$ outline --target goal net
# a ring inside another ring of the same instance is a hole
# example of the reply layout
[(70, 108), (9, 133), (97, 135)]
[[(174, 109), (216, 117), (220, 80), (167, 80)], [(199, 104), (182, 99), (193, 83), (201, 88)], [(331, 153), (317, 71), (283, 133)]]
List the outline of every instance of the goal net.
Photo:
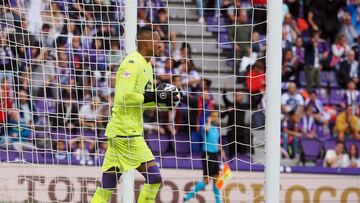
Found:
[[(126, 7), (125, 0), (33, 0), (29, 1), (13, 0), (2, 0), (0, 6), (1, 23), (0, 50), (0, 160), (0, 200), (7, 202), (89, 202), (101, 179), (101, 167), (107, 147), (105, 131), (113, 105), (117, 70), (126, 54), (125, 37), (127, 32), (125, 11)], [(216, 155), (216, 164), (220, 167), (229, 166), (233, 175), (220, 189), (221, 202), (263, 201), (264, 187), (264, 175), (256, 172), (264, 170), (264, 119), (266, 32), (266, 1), (257, 0), (195, 0), (138, 0), (136, 27), (149, 26), (161, 35), (161, 52), (159, 57), (153, 57), (151, 61), (157, 85), (161, 83), (173, 83), (185, 97), (179, 106), (170, 111), (163, 111), (159, 108), (145, 110), (143, 117), (144, 137), (161, 169), (163, 183), (156, 202), (181, 202), (188, 192), (193, 191), (197, 182), (203, 180), (203, 170), (210, 172), (213, 168), (203, 167), (204, 160), (210, 158), (204, 149), (219, 142), (225, 156)], [(189, 202), (215, 202), (211, 180), (205, 191), (198, 192)], [(120, 183), (110, 202), (120, 202), (126, 187)], [(134, 188), (135, 200), (144, 182), (143, 177), (136, 173)], [(204, 130), (211, 125), (212, 131)]]

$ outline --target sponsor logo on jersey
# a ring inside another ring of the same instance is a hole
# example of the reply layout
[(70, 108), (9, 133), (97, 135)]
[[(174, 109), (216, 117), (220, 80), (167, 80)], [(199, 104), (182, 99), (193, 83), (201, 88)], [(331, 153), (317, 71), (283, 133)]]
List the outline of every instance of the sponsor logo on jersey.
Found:
[(133, 64), (134, 64), (134, 60), (131, 59), (127, 62)]
[(130, 72), (126, 71), (123, 71), (122, 76), (124, 78), (130, 78)]

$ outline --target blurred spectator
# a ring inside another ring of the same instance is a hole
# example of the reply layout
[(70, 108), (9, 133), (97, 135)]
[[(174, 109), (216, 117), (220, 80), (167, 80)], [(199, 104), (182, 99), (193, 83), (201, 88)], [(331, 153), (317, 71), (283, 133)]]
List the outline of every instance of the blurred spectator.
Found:
[(107, 141), (99, 141), (99, 149), (98, 153), (103, 155), (104, 153), (105, 155), (108, 145)]
[(71, 153), (69, 151), (67, 144), (64, 140), (58, 140), (56, 143), (56, 150), (54, 154), (54, 157), (57, 158), (55, 159), (59, 161), (66, 160), (70, 160), (71, 158)]
[[(252, 7), (251, 3), (247, 0), (236, 0), (231, 2), (233, 2), (233, 3), (227, 7), (227, 16), (230, 21), (230, 25), (235, 24), (238, 19), (239, 14), (240, 16), (240, 11), (242, 10), (246, 11), (247, 9), (247, 13), (250, 14), (252, 12), (250, 8)], [(224, 0), (223, 2), (225, 2)]]
[(33, 114), (33, 113), (37, 111), (36, 107), (34, 105), (31, 101), (29, 97), (29, 93), (25, 90), (20, 90), (18, 94), (18, 98), (17, 107), (20, 111), (20, 118), (25, 124), (30, 126), (35, 124), (37, 120), (37, 116)]
[(330, 63), (330, 67), (334, 67), (344, 58), (345, 58), (346, 53), (351, 49), (347, 43), (346, 36), (343, 34), (341, 34), (337, 36), (335, 42), (332, 46), (331, 48), (332, 50), (332, 57)]
[(299, 34), (300, 36), (300, 31), (298, 30), (296, 22), (292, 17), (293, 16), (289, 13), (285, 14), (283, 25), (283, 29), (284, 29), (286, 34), (284, 38), (292, 44), (294, 44), (296, 39)]
[(7, 142), (11, 143), (16, 151), (21, 152), (25, 149), (34, 149), (35, 145), (33, 144), (32, 135), (32, 126), (26, 123), (24, 119), (20, 117), (20, 112), (17, 110), (11, 110), (9, 113), (9, 118), (7, 122), (7, 126), (8, 132), (7, 131), (8, 138)]
[(189, 122), (188, 117), (189, 112), (188, 110), (189, 106), (188, 101), (188, 92), (184, 91), (184, 87), (182, 83), (182, 80), (180, 75), (173, 75), (172, 78), (172, 84), (176, 86), (178, 90), (182, 93), (183, 97), (182, 101), (178, 107), (178, 108), (175, 109), (176, 112), (174, 120), (175, 122), (175, 128), (176, 132), (179, 132), (180, 131), (188, 133), (189, 131), (189, 126), (188, 128)]
[[(13, 103), (12, 98), (13, 98), (9, 83), (9, 81), (4, 78), (0, 80), (0, 124), (5, 124), (7, 119), (8, 111), (13, 107)], [(0, 134), (2, 134), (2, 128), (5, 125), (1, 125), (0, 130)]]
[(349, 148), (349, 153), (348, 151), (349, 157), (349, 167), (354, 168), (360, 168), (360, 164), (359, 151), (358, 146), (355, 144), (351, 144)]
[(345, 153), (344, 144), (343, 142), (337, 142), (335, 149), (330, 149), (326, 151), (326, 153), (324, 161), (324, 167), (338, 168), (347, 167), (349, 166), (349, 158), (347, 154)]
[(352, 19), (352, 23), (354, 26), (357, 32), (360, 33), (360, 14), (358, 8), (359, 8), (359, 4), (357, 0), (350, 0), (346, 3), (348, 3), (346, 10), (350, 13)]
[(330, 134), (330, 130), (328, 126), (330, 120), (330, 116), (326, 111), (325, 113), (324, 107), (321, 101), (317, 98), (317, 94), (316, 91), (312, 91), (310, 92), (309, 93), (309, 98), (305, 101), (305, 105), (306, 109), (309, 108), (313, 109), (312, 110), (312, 113), (317, 123), (323, 125), (323, 130), (326, 135), (328, 135)]
[(48, 24), (43, 24), (42, 27), (40, 34), (37, 36), (38, 38), (37, 40), (40, 42), (42, 47), (45, 48), (50, 48), (54, 47), (56, 38), (55, 37), (51, 32), (51, 26)]
[(78, 106), (79, 104), (74, 101), (70, 98), (68, 98), (57, 104), (57, 108), (56, 115), (54, 118), (54, 124), (56, 128), (65, 128), (67, 132), (69, 132), (71, 135), (78, 131), (79, 123), (79, 117), (78, 119), (79, 111)]
[(266, 49), (266, 45), (262, 42), (264, 42), (263, 39), (260, 38), (260, 34), (258, 32), (254, 31), (252, 35), (252, 39), (251, 54), (256, 54), (256, 56), (255, 58), (264, 56), (265, 54)]
[(92, 47), (93, 49), (90, 50), (89, 55), (89, 61), (91, 66), (91, 70), (95, 72), (94, 73), (99, 79), (103, 75), (105, 70), (107, 70), (106, 55), (106, 53), (103, 46), (103, 42), (101, 39), (97, 38), (93, 40)]
[[(192, 129), (191, 136), (191, 141), (193, 142), (192, 147), (193, 152), (200, 152), (201, 150), (201, 143), (203, 140), (203, 134), (200, 129), (205, 124), (207, 119), (211, 112), (214, 108), (214, 101), (212, 95), (206, 90), (202, 91), (204, 92), (197, 93), (193, 93), (193, 98), (189, 98), (192, 100), (189, 105), (192, 110), (190, 110), (190, 125), (195, 126), (195, 129)], [(196, 119), (193, 118), (195, 117)]]
[(236, 71), (237, 75), (239, 75), (239, 71), (238, 69), (240, 64), (240, 59), (245, 56), (249, 56), (251, 39), (252, 33), (252, 28), (251, 24), (249, 24), (248, 20), (248, 16), (246, 10), (240, 10), (234, 25), (230, 26), (228, 30), (228, 34), (230, 42), (234, 42), (234, 47), (233, 47), (235, 55), (234, 57), (239, 60), (236, 60)]
[(59, 51), (58, 54), (57, 74), (60, 84), (64, 85), (68, 85), (70, 84), (71, 76), (75, 75), (74, 74), (74, 70), (71, 66), (75, 64), (70, 63), (68, 53), (67, 53), (63, 51)]
[(137, 25), (139, 28), (148, 26), (149, 24), (150, 26), (150, 23), (146, 15), (146, 9), (142, 8), (140, 8), (138, 9), (137, 20)]
[(291, 159), (292, 158), (298, 158), (299, 156), (299, 143), (300, 139), (302, 136), (301, 117), (301, 113), (294, 111), (290, 111), (288, 117), (286, 117), (282, 124), (282, 146), (288, 153)]
[(301, 132), (304, 137), (304, 138), (311, 139), (315, 138), (316, 136), (316, 125), (315, 121), (316, 121), (313, 114), (313, 110), (311, 106), (307, 106), (305, 109), (304, 114), (301, 119)]
[(198, 106), (197, 106), (199, 110), (197, 116), (197, 127), (199, 127), (198, 131), (199, 131), (201, 126), (203, 126), (206, 122), (207, 118), (210, 114), (211, 110), (215, 109), (214, 108), (214, 103), (213, 96), (206, 90), (205, 90), (201, 93), (203, 94), (199, 97), (198, 98)]
[(220, 9), (219, 11), (221, 4), (221, 0), (217, 0), (211, 1), (210, 2), (214, 2), (216, 4), (214, 5), (209, 5), (209, 2), (209, 1), (200, 0), (196, 0), (196, 4), (198, 17), (198, 22), (201, 24), (205, 23), (204, 22), (204, 9), (207, 8), (205, 9), (211, 8), (212, 13), (213, 13), (217, 16), (221, 15), (220, 14)]
[(141, 8), (145, 8), (146, 10), (147, 18), (149, 19), (150, 23), (153, 23), (157, 13), (159, 9), (164, 8), (165, 6), (164, 2), (161, 0), (139, 0), (138, 7)]
[[(121, 25), (119, 28), (120, 29), (120, 33), (118, 32), (116, 27), (112, 26), (108, 23), (102, 23), (98, 26), (96, 36), (97, 38), (94, 40), (99, 39), (101, 39), (102, 43), (102, 47), (101, 48), (107, 51), (109, 51), (111, 48), (111, 40), (116, 39), (123, 33)], [(92, 48), (94, 49), (98, 49), (93, 44)]]
[(93, 130), (91, 131), (96, 131), (96, 128), (99, 121), (100, 123), (99, 117), (101, 113), (100, 103), (101, 101), (99, 97), (95, 96), (92, 100), (90, 104), (89, 103), (85, 104), (81, 107), (79, 112), (80, 126), (84, 127), (86, 129)]
[(162, 8), (157, 11), (157, 17), (152, 25), (153, 25), (155, 30), (157, 30), (161, 38), (161, 40), (166, 41), (166, 45), (168, 41), (169, 42), (171, 43), (171, 47), (170, 44), (168, 46), (170, 50), (169, 53), (171, 53), (176, 50), (176, 33), (172, 31), (170, 31), (170, 28), (168, 20), (169, 20), (168, 11), (164, 8)]
[(291, 49), (286, 49), (283, 56), (282, 69), (282, 82), (296, 82), (299, 69), (298, 70), (298, 65), (296, 57), (294, 57), (293, 52)]
[(296, 20), (299, 16), (300, 18), (300, 11), (301, 13), (300, 9), (302, 9), (302, 5), (301, 5), (300, 1), (294, 0), (284, 0), (284, 3), (288, 6), (289, 10), (289, 11), (291, 14)]
[(224, 90), (222, 98), (226, 109), (223, 111), (221, 111), (221, 117), (223, 118), (227, 117), (227, 122), (226, 127), (229, 128), (227, 132), (227, 136), (228, 149), (229, 149), (228, 153), (229, 157), (233, 157), (237, 154), (243, 154), (250, 153), (253, 149), (249, 146), (252, 142), (252, 135), (247, 124), (245, 122), (245, 117), (246, 111), (250, 111), (250, 104), (244, 102), (245, 97), (245, 93), (240, 91), (236, 91), (232, 99), (232, 103), (227, 97), (227, 88), (224, 88)]
[(90, 146), (95, 144), (93, 140), (88, 139), (84, 140), (84, 139), (80, 137), (81, 138), (76, 138), (69, 140), (69, 145), (71, 146), (75, 146), (75, 148), (73, 152), (73, 156), (75, 160), (79, 162), (80, 165), (93, 165), (94, 163), (94, 161), (92, 157), (88, 148), (90, 148), (92, 147)]
[(349, 81), (347, 85), (347, 90), (346, 90), (344, 95), (340, 104), (340, 105), (344, 110), (346, 107), (347, 106), (352, 106), (354, 115), (360, 115), (359, 109), (358, 106), (360, 103), (360, 92), (356, 90), (356, 87), (355, 82), (351, 81)]
[(358, 36), (359, 35), (356, 30), (352, 23), (352, 21), (351, 16), (349, 12), (345, 12), (343, 15), (342, 19), (342, 23), (341, 28), (339, 33), (343, 34), (346, 38), (347, 39), (347, 43), (348, 45), (352, 45), (354, 42), (354, 41)]
[(354, 43), (352, 45), (352, 49), (355, 53), (355, 59), (358, 61), (360, 61), (360, 34), (356, 39)]
[(253, 12), (253, 23), (257, 25), (253, 27), (254, 31), (256, 31), (260, 33), (261, 35), (265, 35), (267, 30), (267, 23), (263, 23), (267, 21), (267, 14), (266, 10), (267, 4), (267, 0), (253, 0), (249, 2), (252, 3), (252, 4), (254, 8), (252, 12)]
[(352, 81), (355, 83), (355, 87), (356, 85), (360, 85), (360, 69), (359, 62), (355, 60), (355, 52), (352, 50), (351, 50), (347, 52), (346, 59), (340, 63), (339, 68), (337, 71), (337, 80), (339, 85), (343, 88), (345, 88), (348, 83), (348, 81)]
[(33, 95), (47, 98), (56, 98), (57, 89), (56, 80), (57, 82), (56, 71), (56, 63), (54, 58), (49, 51), (45, 51), (43, 55), (43, 60), (41, 60), (41, 64), (32, 66), (31, 78), (32, 82), (32, 93)]
[(316, 87), (321, 87), (321, 81), (320, 77), (322, 65), (321, 64), (321, 60), (327, 58), (328, 54), (328, 52), (323, 52), (325, 53), (321, 54), (319, 49), (320, 33), (316, 32), (312, 34), (311, 39), (310, 41), (306, 43), (305, 48), (305, 74), (307, 86), (307, 89), (310, 90), (313, 88), (314, 82)]
[(304, 108), (304, 100), (300, 93), (298, 93), (297, 89), (296, 84), (291, 82), (291, 83), (288, 84), (288, 92), (282, 94), (282, 99), (281, 97), (282, 102), (281, 105), (282, 113), (286, 114), (292, 111), (298, 112), (302, 113)]
[(173, 59), (174, 57), (174, 67), (176, 68), (181, 65), (181, 64), (185, 62), (184, 60), (187, 59), (191, 59), (192, 50), (190, 44), (185, 42), (183, 42), (181, 47), (180, 50), (181, 51), (175, 52)]
[(284, 27), (282, 27), (282, 48), (283, 50), (288, 49), (290, 49), (293, 45), (286, 37), (288, 34)]
[(192, 92), (197, 91), (198, 88), (200, 84), (201, 79), (199, 74), (197, 70), (195, 69), (194, 64), (192, 60), (183, 59), (182, 62), (179, 67), (179, 74), (180, 74), (182, 78), (182, 82), (185, 86), (187, 88), (186, 91)]
[(312, 32), (318, 32), (323, 25), (323, 16), (322, 5), (322, 1), (308, 1), (309, 6), (310, 4), (309, 11), (307, 17), (307, 21), (309, 22), (311, 30), (310, 28), (311, 33)]
[(165, 133), (165, 129), (161, 126), (159, 125), (157, 117), (157, 113), (155, 109), (148, 109), (144, 111), (144, 134), (145, 136), (152, 133), (158, 133), (164, 135)]
[(353, 114), (353, 107), (348, 105), (344, 111), (337, 115), (336, 120), (335, 128), (335, 132), (339, 141), (344, 141), (348, 138), (346, 137), (350, 137), (353, 139), (359, 139), (360, 141), (359, 132), (359, 120), (357, 116)]
[(0, 79), (2, 79), (3, 75), (3, 71), (13, 71), (17, 69), (13, 67), (15, 64), (13, 60), (13, 58), (14, 56), (10, 46), (9, 45), (7, 40), (7, 36), (3, 33), (1, 33), (0, 36), (0, 57), (1, 55), (0, 62), (0, 71), (2, 72), (0, 76)]
[(84, 54), (87, 54), (91, 47), (95, 37), (94, 35), (95, 35), (97, 31), (92, 27), (91, 27), (88, 25), (84, 25), (82, 28), (82, 34), (80, 38), (82, 47), (84, 50)]
[(248, 72), (246, 76), (246, 87), (249, 92), (250, 92), (251, 96), (251, 104), (252, 108), (256, 108), (261, 100), (262, 96), (260, 93), (264, 91), (265, 91), (265, 74), (264, 70), (265, 68), (261, 61), (257, 61)]
[(107, 52), (107, 65), (108, 63), (110, 68), (113, 72), (117, 72), (115, 70), (117, 69), (122, 61), (125, 54), (123, 50), (120, 49), (120, 45), (118, 41), (117, 40), (113, 40), (111, 43), (111, 50)]
[(173, 68), (174, 62), (175, 61), (171, 58), (167, 58), (165, 62), (165, 66), (163, 67), (158, 67), (157, 70), (157, 76), (161, 83), (171, 83), (171, 79), (173, 75), (175, 75), (179, 74), (178, 70)]
[(295, 59), (297, 64), (303, 66), (305, 62), (305, 50), (303, 46), (303, 39), (301, 37), (297, 37), (299, 38), (296, 38), (294, 46), (292, 48), (292, 52), (294, 56), (295, 54)]
[(323, 26), (321, 28), (322, 31), (325, 39), (328, 39), (333, 43), (336, 36), (340, 28), (340, 23), (338, 17), (338, 13), (342, 7), (346, 5), (346, 1), (344, 0), (318, 0), (321, 2), (322, 10), (322, 14), (320, 20), (324, 21), (323, 22)]

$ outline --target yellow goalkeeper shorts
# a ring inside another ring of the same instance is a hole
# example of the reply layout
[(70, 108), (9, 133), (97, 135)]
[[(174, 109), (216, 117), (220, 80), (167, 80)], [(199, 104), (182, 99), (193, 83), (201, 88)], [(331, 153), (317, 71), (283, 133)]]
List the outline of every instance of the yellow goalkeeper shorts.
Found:
[(108, 147), (105, 155), (104, 160), (102, 167), (102, 171), (104, 172), (113, 167), (118, 167), (121, 173), (138, 168), (142, 163), (147, 162), (154, 160), (154, 156), (142, 136), (138, 137), (122, 137), (108, 138)]

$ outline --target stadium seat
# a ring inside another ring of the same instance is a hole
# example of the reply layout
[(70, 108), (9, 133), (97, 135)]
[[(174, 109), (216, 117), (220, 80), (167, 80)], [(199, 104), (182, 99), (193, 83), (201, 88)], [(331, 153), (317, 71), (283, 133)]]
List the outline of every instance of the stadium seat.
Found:
[(329, 98), (329, 96), (326, 89), (324, 88), (320, 88), (316, 89), (316, 91), (318, 98), (322, 103), (322, 104), (326, 105), (330, 103)]
[(342, 100), (342, 99), (344, 95), (344, 90), (340, 89), (331, 89), (330, 94), (330, 103), (334, 105), (339, 105)]
[(151, 133), (146, 136), (145, 139), (148, 145), (152, 151), (154, 155), (161, 155), (166, 153), (164, 152), (167, 152), (169, 145), (169, 137), (166, 135), (160, 134), (160, 135), (156, 133)]
[(17, 158), (19, 157), (19, 153), (17, 152), (12, 151), (8, 151), (0, 150), (0, 162), (8, 162), (13, 161)]
[(336, 139), (332, 138), (328, 139), (323, 142), (323, 145), (325, 152), (330, 149), (334, 149), (336, 145), (336, 141), (337, 143)]
[(174, 145), (174, 149), (176, 153), (176, 156), (181, 157), (186, 157), (186, 156), (190, 157), (190, 154), (191, 144), (189, 135), (185, 133), (178, 133), (178, 134), (174, 136), (175, 141)]
[(219, 48), (224, 49), (230, 50), (233, 49), (233, 46), (231, 42), (229, 41), (227, 33), (220, 33), (219, 38)]
[(207, 22), (206, 30), (210, 32), (219, 33), (225, 33), (227, 32), (227, 28), (225, 27), (226, 23), (226, 20), (224, 18), (220, 18), (220, 21), (218, 18), (214, 17), (208, 17)]
[(320, 140), (316, 139), (302, 139), (300, 143), (302, 151), (301, 158), (302, 163), (305, 164), (305, 162), (310, 161), (316, 162), (315, 161), (320, 157), (322, 149), (322, 143)]
[(320, 141), (324, 141), (329, 139), (331, 138), (331, 134), (327, 133), (325, 133), (323, 128), (325, 128), (321, 125), (319, 126), (317, 126), (316, 131), (317, 137)]
[(328, 84), (329, 84), (331, 88), (339, 88), (338, 81), (337, 83), (336, 73), (333, 71), (329, 71), (327, 76), (328, 80)]
[(317, 167), (323, 167), (324, 159), (320, 159), (316, 160), (316, 163), (315, 163)]
[(304, 86), (302, 87), (306, 86), (306, 82), (305, 73), (304, 71), (300, 71), (299, 76), (299, 78), (300, 86)]
[(44, 154), (36, 151), (23, 151), (20, 156), (27, 162), (36, 164), (40, 164), (41, 162), (41, 164), (45, 162), (44, 160), (45, 158), (44, 159)]

